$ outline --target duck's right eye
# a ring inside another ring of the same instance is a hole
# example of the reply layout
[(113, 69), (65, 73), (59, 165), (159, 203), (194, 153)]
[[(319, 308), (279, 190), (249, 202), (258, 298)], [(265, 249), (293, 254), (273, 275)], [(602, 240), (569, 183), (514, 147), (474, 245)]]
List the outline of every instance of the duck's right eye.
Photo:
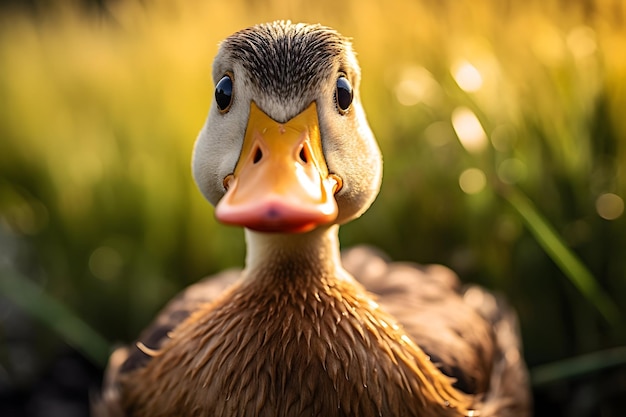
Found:
[(217, 84), (215, 90), (215, 95), (216, 103), (218, 108), (221, 113), (226, 113), (229, 109), (232, 103), (233, 99), (233, 84), (231, 76), (232, 75), (226, 74), (220, 80)]
[(337, 79), (335, 95), (335, 102), (340, 114), (344, 114), (348, 111), (353, 100), (353, 91), (352, 87), (350, 83), (344, 75), (340, 75), (338, 79)]

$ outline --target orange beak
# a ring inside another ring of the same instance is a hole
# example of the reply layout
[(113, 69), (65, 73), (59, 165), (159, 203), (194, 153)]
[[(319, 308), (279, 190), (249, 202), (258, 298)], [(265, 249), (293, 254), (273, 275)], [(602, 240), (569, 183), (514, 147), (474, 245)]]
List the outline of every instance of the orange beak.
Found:
[(252, 102), (241, 155), (233, 173), (224, 179), (226, 193), (216, 206), (216, 218), (223, 223), (242, 226), (253, 230), (265, 232), (306, 232), (318, 226), (332, 222), (338, 216), (338, 207), (333, 195), (341, 188), (341, 179), (335, 175), (329, 173), (323, 154), (315, 101), (302, 112), (284, 124), (274, 121)]

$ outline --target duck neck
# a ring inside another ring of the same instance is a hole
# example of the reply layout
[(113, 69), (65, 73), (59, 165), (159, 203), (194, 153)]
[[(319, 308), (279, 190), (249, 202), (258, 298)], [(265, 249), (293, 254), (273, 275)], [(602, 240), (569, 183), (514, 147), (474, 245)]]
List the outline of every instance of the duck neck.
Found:
[(305, 233), (283, 234), (257, 232), (246, 229), (245, 231), (247, 250), (245, 271), (247, 277), (257, 279), (279, 275), (283, 278), (324, 278), (333, 277), (341, 279), (349, 279), (349, 276), (341, 266), (340, 248), (338, 236), (338, 224), (325, 227), (320, 227)]

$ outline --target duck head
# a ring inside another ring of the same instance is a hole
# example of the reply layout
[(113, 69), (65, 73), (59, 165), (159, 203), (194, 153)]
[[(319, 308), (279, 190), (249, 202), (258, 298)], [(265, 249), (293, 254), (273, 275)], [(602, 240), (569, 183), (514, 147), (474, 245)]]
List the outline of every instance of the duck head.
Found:
[(380, 187), (382, 168), (381, 155), (373, 134), (367, 122), (359, 94), (360, 70), (350, 42), (332, 29), (318, 25), (293, 24), (280, 21), (256, 26), (238, 32), (224, 40), (214, 61), (215, 96), (207, 120), (196, 141), (193, 158), (193, 174), (200, 191), (216, 208), (215, 214), (219, 221), (260, 232), (288, 233), (309, 231), (324, 225), (341, 224), (360, 216), (374, 200)]

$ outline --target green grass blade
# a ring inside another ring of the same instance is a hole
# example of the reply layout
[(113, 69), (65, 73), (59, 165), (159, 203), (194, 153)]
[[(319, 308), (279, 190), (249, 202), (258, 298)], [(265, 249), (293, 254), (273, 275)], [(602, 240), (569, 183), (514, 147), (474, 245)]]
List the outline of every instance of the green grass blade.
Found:
[(65, 342), (80, 352), (96, 364), (102, 367), (106, 365), (111, 345), (108, 341), (81, 319), (66, 306), (48, 294), (40, 287), (14, 271), (3, 269), (0, 273), (0, 295), (5, 297), (29, 314), (57, 333)]
[(521, 191), (511, 188), (504, 193), (504, 197), (519, 214), (540, 245), (589, 302), (598, 310), (608, 323), (618, 327), (620, 314), (618, 307), (604, 290), (600, 287), (592, 274), (578, 258), (566, 245), (549, 223), (539, 212), (530, 200)]
[(592, 372), (600, 371), (608, 368), (626, 365), (626, 346), (622, 346), (606, 350), (598, 351), (584, 355), (534, 367), (531, 371), (531, 376), (532, 384), (536, 387), (546, 385), (557, 382), (576, 377)]

